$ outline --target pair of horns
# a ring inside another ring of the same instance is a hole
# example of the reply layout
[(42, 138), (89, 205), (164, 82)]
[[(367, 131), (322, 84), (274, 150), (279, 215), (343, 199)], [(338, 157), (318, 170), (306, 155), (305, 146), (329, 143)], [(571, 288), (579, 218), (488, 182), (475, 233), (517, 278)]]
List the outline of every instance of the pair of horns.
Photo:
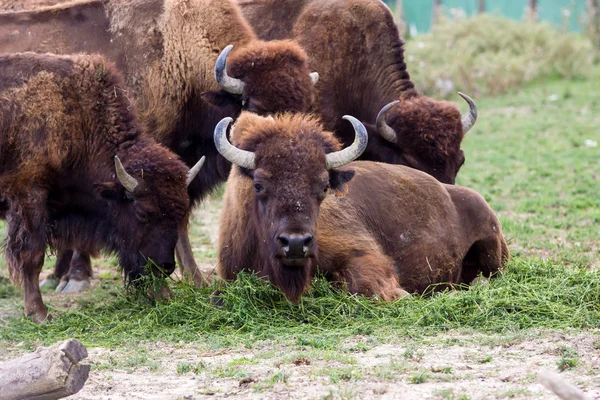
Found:
[[(114, 159), (115, 163), (116, 174), (119, 181), (127, 191), (132, 192), (135, 190), (139, 183), (134, 177), (127, 173), (125, 169), (118, 156), (115, 155)], [(197, 175), (203, 165), (205, 161), (205, 156), (204, 156), (188, 171), (186, 179), (186, 186), (190, 186), (189, 185)]]
[[(388, 141), (392, 143), (397, 143), (398, 139), (397, 134), (394, 129), (389, 126), (385, 121), (387, 113), (392, 107), (399, 103), (398, 100), (388, 104), (382, 108), (377, 117), (376, 122), (379, 134)], [(469, 104), (469, 113), (462, 116), (462, 126), (463, 134), (466, 134), (474, 125), (477, 119), (477, 108), (475, 102), (468, 96), (460, 92), (458, 94)]]
[[(254, 170), (256, 167), (256, 157), (254, 152), (239, 149), (232, 145), (227, 138), (227, 129), (233, 118), (227, 117), (218, 122), (214, 132), (214, 139), (215, 145), (220, 154), (233, 164), (243, 168)], [(367, 130), (361, 122), (352, 116), (347, 115), (342, 118), (352, 123), (355, 133), (355, 140), (350, 146), (340, 151), (330, 153), (326, 155), (326, 165), (327, 169), (337, 168), (347, 164), (359, 157), (363, 153), (367, 146), (368, 140)]]
[[(241, 95), (243, 92), (245, 84), (242, 80), (230, 77), (227, 73), (226, 69), (228, 57), (233, 48), (233, 45), (228, 45), (221, 53), (218, 58), (215, 65), (214, 72), (215, 78), (220, 87), (224, 90), (232, 94)], [(319, 75), (316, 71), (309, 74), (309, 75), (314, 85), (319, 81)]]

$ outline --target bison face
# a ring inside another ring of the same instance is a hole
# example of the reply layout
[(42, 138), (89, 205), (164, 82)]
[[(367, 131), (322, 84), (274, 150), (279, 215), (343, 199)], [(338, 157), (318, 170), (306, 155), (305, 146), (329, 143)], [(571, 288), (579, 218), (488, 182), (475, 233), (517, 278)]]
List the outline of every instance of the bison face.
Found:
[(252, 201), (248, 202), (240, 199), (241, 204), (248, 204), (247, 212), (251, 217), (253, 228), (248, 230), (254, 232), (260, 247), (255, 251), (260, 255), (263, 274), (280, 287), (291, 301), (297, 301), (308, 284), (317, 254), (316, 226), (320, 205), (330, 190), (343, 190), (346, 184), (354, 175), (353, 171), (340, 171), (336, 169), (357, 158), (367, 145), (367, 131), (355, 118), (347, 117), (356, 128), (356, 143), (341, 151), (335, 151), (339, 146), (331, 133), (322, 131), (321, 126), (314, 120), (301, 115), (285, 115), (272, 118), (262, 118), (245, 112), (239, 119), (231, 135), (240, 148), (231, 145), (227, 139), (226, 131), (231, 119), (222, 120), (215, 130), (215, 144), (220, 153), (237, 167), (233, 173), (240, 174), (249, 191), (243, 193), (243, 197), (251, 196)]
[(134, 148), (129, 150), (126, 162), (128, 172), (119, 159), (115, 156), (117, 182), (96, 183), (96, 190), (109, 202), (110, 218), (114, 230), (113, 247), (119, 254), (123, 268), (128, 274), (128, 279), (135, 279), (148, 263), (155, 269), (171, 275), (175, 268), (174, 250), (177, 242), (179, 229), (184, 226), (190, 205), (186, 186), (197, 172), (198, 165), (188, 172), (184, 164), (165, 148), (156, 145), (138, 150)]
[(424, 96), (417, 96), (405, 98), (386, 105), (380, 112), (377, 118), (377, 129), (381, 139), (375, 142), (381, 144), (369, 152), (374, 159), (379, 155), (378, 161), (405, 165), (424, 171), (443, 183), (454, 184), (457, 175), (465, 160), (464, 154), (460, 147), (464, 136), (471, 128), (477, 119), (477, 110), (473, 100), (464, 94), (459, 93), (467, 102), (470, 108), (469, 113), (462, 117), (457, 108), (451, 103), (444, 101), (436, 101)]

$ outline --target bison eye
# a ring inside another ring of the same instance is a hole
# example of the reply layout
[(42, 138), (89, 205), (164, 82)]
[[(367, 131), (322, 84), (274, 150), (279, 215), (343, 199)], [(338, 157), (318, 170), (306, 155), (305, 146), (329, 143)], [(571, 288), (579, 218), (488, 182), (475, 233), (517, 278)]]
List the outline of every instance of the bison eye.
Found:
[(326, 194), (328, 191), (330, 187), (328, 186), (330, 185), (328, 185), (324, 187), (323, 190), (323, 194)]
[(263, 189), (263, 186), (262, 185), (258, 183), (254, 183), (254, 188), (256, 192), (256, 193), (260, 193)]

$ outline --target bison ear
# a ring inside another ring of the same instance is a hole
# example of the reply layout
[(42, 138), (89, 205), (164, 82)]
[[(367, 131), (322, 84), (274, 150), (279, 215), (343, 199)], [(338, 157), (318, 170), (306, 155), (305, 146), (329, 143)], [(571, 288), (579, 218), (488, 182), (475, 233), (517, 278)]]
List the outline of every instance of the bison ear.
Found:
[(104, 198), (109, 199), (115, 200), (115, 199), (119, 198), (119, 188), (117, 184), (113, 182), (95, 182), (94, 185), (94, 190)]
[(355, 171), (350, 170), (329, 169), (329, 178), (330, 188), (336, 192), (347, 193), (347, 183), (355, 176)]

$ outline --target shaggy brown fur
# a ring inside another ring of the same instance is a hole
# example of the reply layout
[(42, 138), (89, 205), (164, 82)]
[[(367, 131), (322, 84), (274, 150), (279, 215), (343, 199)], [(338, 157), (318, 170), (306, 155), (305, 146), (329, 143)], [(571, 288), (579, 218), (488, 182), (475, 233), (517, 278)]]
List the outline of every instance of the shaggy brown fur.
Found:
[[(465, 157), (459, 147), (464, 136), (459, 124), (460, 114), (454, 104), (439, 102), (418, 94), (407, 72), (402, 41), (390, 11), (381, 0), (238, 0), (244, 14), (260, 38), (266, 40), (290, 38), (296, 39), (309, 56), (309, 66), (322, 76), (316, 87), (317, 93), (315, 109), (327, 129), (335, 132), (344, 144), (350, 144), (354, 138), (352, 129), (342, 122), (341, 117), (346, 114), (355, 116), (365, 124), (369, 131), (369, 145), (361, 159), (407, 165), (426, 172), (442, 182), (453, 184)], [(380, 137), (375, 126), (376, 116), (383, 106), (395, 100), (402, 101), (388, 113), (387, 123), (401, 136), (398, 144), (393, 144)]]
[(230, 76), (243, 80), (246, 85), (246, 97), (255, 100), (249, 107), (249, 111), (265, 114), (273, 111), (306, 112), (312, 107), (314, 85), (309, 76), (311, 72), (308, 66), (308, 58), (304, 52), (296, 43), (289, 40), (281, 41), (259, 42), (248, 45), (236, 52), (228, 61), (228, 72)]
[[(85, 53), (100, 53), (114, 61), (125, 76), (125, 84), (118, 89), (138, 108), (141, 121), (147, 126), (149, 134), (178, 154), (191, 167), (202, 155), (207, 157), (202, 171), (189, 187), (190, 198), (197, 203), (218, 184), (227, 178), (231, 166), (216, 150), (213, 143), (213, 130), (217, 122), (227, 116), (236, 117), (242, 109), (242, 98), (222, 91), (214, 79), (213, 70), (217, 57), (224, 47), (233, 43), (234, 49), (230, 58), (236, 60), (235, 69), (247, 76), (245, 105), (254, 111), (266, 113), (290, 110), (300, 111), (308, 107), (312, 96), (312, 85), (308, 79), (305, 56), (299, 47), (288, 41), (280, 43), (266, 43), (258, 40), (233, 0), (82, 0), (33, 11), (0, 14), (0, 53), (30, 51), (62, 54)], [(264, 68), (257, 72), (248, 66), (254, 62), (279, 68), (275, 72)], [(266, 59), (251, 59), (252, 55)]]
[[(137, 278), (149, 257), (159, 267), (170, 273), (174, 268), (174, 251), (179, 224), (188, 216), (189, 202), (186, 186), (187, 167), (171, 152), (143, 133), (129, 101), (122, 90), (123, 82), (112, 65), (100, 56), (60, 56), (26, 53), (0, 56), (0, 198), (5, 205), (8, 228), (6, 255), (12, 280), (16, 283), (22, 282), (25, 290), (25, 313), (38, 321), (45, 319), (47, 314), (38, 286), (38, 279), (43, 263), (46, 245), (59, 249), (77, 248), (92, 254), (102, 248), (117, 253), (127, 279)], [(115, 177), (114, 155), (118, 155), (127, 170), (139, 183), (133, 192), (126, 191)]]
[[(232, 280), (239, 271), (245, 269), (257, 272), (281, 288), (290, 300), (296, 301), (309, 284), (318, 268), (331, 280), (344, 285), (350, 292), (371, 295), (390, 301), (410, 292), (422, 293), (431, 285), (443, 283), (468, 283), (480, 273), (487, 277), (498, 271), (509, 256), (498, 219), (482, 197), (470, 189), (442, 184), (427, 174), (407, 167), (366, 161), (354, 162), (336, 170), (326, 171), (325, 155), (338, 147), (330, 132), (325, 132), (311, 117), (283, 115), (272, 121), (256, 116), (244, 115), (239, 118), (232, 135), (235, 144), (242, 149), (256, 152), (256, 170), (250, 171), (234, 166), (227, 183), (219, 239), (219, 276)], [(278, 236), (281, 231), (301, 234), (308, 232), (317, 236), (309, 248), (306, 262), (303, 266), (289, 267), (281, 257)], [(326, 195), (323, 191), (328, 182), (338, 193)]]

